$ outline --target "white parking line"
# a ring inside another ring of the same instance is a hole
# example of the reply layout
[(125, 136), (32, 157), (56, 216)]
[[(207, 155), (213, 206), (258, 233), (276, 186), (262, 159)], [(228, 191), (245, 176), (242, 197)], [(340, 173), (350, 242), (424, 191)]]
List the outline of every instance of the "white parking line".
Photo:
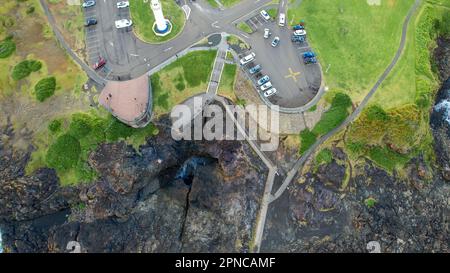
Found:
[(259, 23), (261, 23), (262, 26), (265, 22), (265, 19), (263, 18), (259, 15), (255, 17)]
[(252, 20), (248, 20), (248, 23), (250, 23), (254, 26), (253, 27), (257, 29), (258, 28), (255, 24), (255, 22), (254, 24)]

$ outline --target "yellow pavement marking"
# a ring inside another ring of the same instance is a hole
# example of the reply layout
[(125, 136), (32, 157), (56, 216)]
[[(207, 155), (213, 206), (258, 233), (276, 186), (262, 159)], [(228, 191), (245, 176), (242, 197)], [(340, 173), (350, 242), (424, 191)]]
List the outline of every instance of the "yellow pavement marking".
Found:
[(292, 78), (296, 83), (297, 81), (297, 76), (301, 75), (300, 74), (300, 72), (294, 72), (291, 68), (287, 69), (289, 70), (289, 74), (284, 77), (287, 78)]

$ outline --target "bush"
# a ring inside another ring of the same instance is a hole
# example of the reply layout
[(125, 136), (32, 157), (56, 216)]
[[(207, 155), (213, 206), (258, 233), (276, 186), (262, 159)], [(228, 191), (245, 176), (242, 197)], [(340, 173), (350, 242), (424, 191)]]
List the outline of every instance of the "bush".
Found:
[(117, 140), (126, 138), (132, 135), (133, 133), (133, 128), (126, 125), (115, 118), (111, 118), (109, 123), (105, 130), (106, 139), (109, 141), (117, 141)]
[(0, 58), (6, 58), (12, 55), (16, 49), (16, 46), (12, 38), (8, 38), (0, 42)]
[(30, 75), (31, 71), (29, 67), (29, 63), (28, 59), (17, 64), (13, 69), (12, 74), (12, 78), (17, 81), (27, 77)]
[(377, 202), (376, 199), (375, 199), (371, 197), (370, 197), (366, 199), (365, 200), (364, 202), (365, 204), (368, 208), (371, 208), (375, 206)]
[(333, 99), (331, 105), (332, 103), (332, 107), (339, 107), (339, 106), (347, 108), (353, 105), (350, 97), (346, 94), (342, 93), (339, 92), (338, 94), (337, 92)]
[(13, 68), (12, 77), (13, 79), (17, 81), (27, 77), (32, 73), (30, 72), (36, 72), (40, 70), (43, 64), (39, 61), (33, 60), (24, 60), (18, 64)]
[(300, 151), (299, 149), (300, 154), (302, 154), (308, 150), (315, 142), (317, 138), (316, 134), (315, 134), (308, 129), (306, 129), (302, 131), (301, 130), (300, 137), (301, 142), (300, 147)]
[(328, 164), (332, 162), (332, 152), (328, 149), (323, 149), (317, 154), (316, 159), (316, 163), (319, 165), (324, 164)]
[(69, 134), (73, 136), (78, 139), (82, 138), (89, 134), (91, 131), (90, 116), (86, 114), (84, 114), (78, 113), (80, 114), (76, 114), (72, 115), (72, 120), (69, 127)]
[(31, 14), (35, 12), (35, 7), (34, 6), (31, 6), (27, 7), (26, 13), (29, 14)]
[(389, 115), (385, 112), (383, 108), (382, 108), (378, 105), (372, 105), (368, 107), (366, 111), (367, 119), (370, 121), (383, 121), (385, 122), (389, 120)]
[(30, 60), (28, 63), (28, 67), (31, 72), (35, 72), (39, 71), (42, 67), (42, 63), (40, 61), (34, 60)]
[(58, 171), (65, 171), (70, 169), (76, 165), (78, 161), (81, 151), (81, 147), (78, 140), (69, 134), (65, 134), (57, 138), (57, 139), (49, 148), (47, 152), (46, 159), (48, 166), (57, 170)]
[(35, 86), (35, 95), (37, 100), (41, 102), (45, 101), (45, 100), (53, 95), (55, 91), (56, 87), (56, 81), (55, 77), (46, 77), (48, 78), (41, 79)]
[(334, 129), (346, 119), (348, 115), (348, 108), (353, 105), (350, 98), (348, 95), (341, 93), (337, 93), (332, 100), (330, 109), (323, 114), (319, 122), (315, 126), (313, 130), (314, 134), (318, 136), (324, 135)]
[(62, 124), (61, 120), (56, 119), (56, 120), (51, 121), (49, 125), (48, 124), (48, 128), (50, 132), (55, 133), (59, 132), (61, 130)]

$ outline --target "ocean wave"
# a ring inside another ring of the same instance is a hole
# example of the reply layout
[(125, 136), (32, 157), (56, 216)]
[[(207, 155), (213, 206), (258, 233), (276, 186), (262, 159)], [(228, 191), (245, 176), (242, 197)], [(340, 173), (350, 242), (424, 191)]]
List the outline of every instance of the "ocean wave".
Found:
[(434, 110), (437, 112), (442, 113), (443, 117), (444, 118), (442, 119), (450, 125), (450, 100), (448, 99), (443, 100), (434, 106)]

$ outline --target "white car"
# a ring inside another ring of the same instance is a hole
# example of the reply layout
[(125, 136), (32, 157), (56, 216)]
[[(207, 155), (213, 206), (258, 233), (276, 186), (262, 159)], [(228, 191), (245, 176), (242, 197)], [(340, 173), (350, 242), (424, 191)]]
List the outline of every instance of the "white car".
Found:
[(272, 88), (268, 90), (269, 91), (264, 92), (264, 96), (267, 97), (269, 97), (273, 95), (277, 92), (276, 88)]
[(125, 8), (129, 7), (129, 1), (121, 1), (117, 3), (117, 8)]
[(260, 87), (261, 91), (264, 91), (272, 87), (272, 83), (270, 81), (264, 84)]
[(252, 52), (253, 53), (251, 53), (240, 60), (240, 64), (243, 65), (244, 65), (254, 60), (256, 55), (256, 54)]
[(279, 16), (279, 26), (284, 26), (285, 24), (285, 18), (286, 20), (285, 15), (284, 13), (280, 13)]
[(267, 21), (269, 21), (271, 17), (270, 16), (267, 12), (266, 10), (261, 10), (261, 11), (260, 13), (263, 18)]
[(128, 27), (132, 25), (132, 21), (128, 19), (123, 19), (115, 21), (115, 25), (117, 29), (125, 28)]
[(306, 31), (304, 30), (296, 30), (295, 32), (294, 30), (294, 35), (297, 36), (305, 36), (306, 35)]
[(267, 28), (265, 28), (264, 31), (264, 36), (262, 36), (266, 39), (268, 39), (270, 35), (270, 30)]

